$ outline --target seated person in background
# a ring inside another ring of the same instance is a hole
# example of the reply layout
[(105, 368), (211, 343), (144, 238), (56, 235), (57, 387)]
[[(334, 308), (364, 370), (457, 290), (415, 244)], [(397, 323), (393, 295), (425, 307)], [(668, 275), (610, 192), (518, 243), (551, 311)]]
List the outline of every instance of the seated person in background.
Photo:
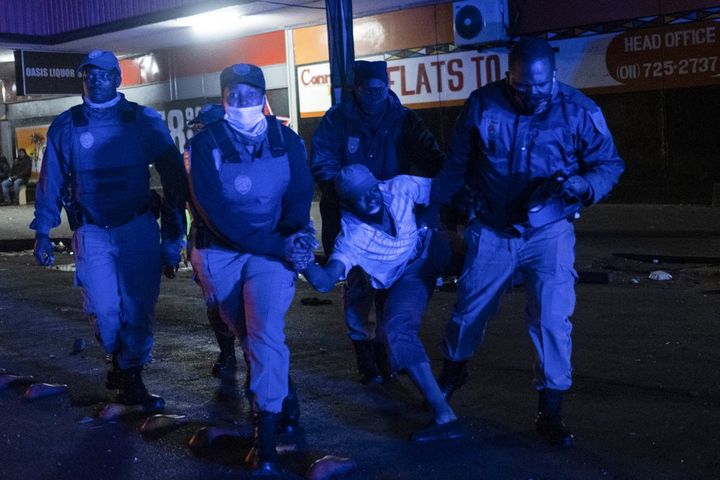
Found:
[[(18, 156), (14, 162), (9, 176), (1, 182), (4, 204), (18, 204), (19, 199), (18, 194), (21, 186), (28, 183), (32, 170), (32, 158), (27, 155), (26, 150), (22, 148), (18, 150)], [(11, 200), (10, 191), (11, 186), (13, 189), (15, 200)]]
[(0, 155), (0, 181), (7, 179), (10, 173), (10, 167), (7, 159), (4, 155)]
[(406, 371), (434, 411), (434, 419), (424, 428), (411, 436), (412, 441), (420, 443), (463, 437), (460, 422), (443, 396), (432, 374), (429, 360), (418, 334), (422, 318), (438, 277), (447, 263), (449, 248), (442, 235), (425, 227), (418, 228), (414, 210), (416, 204), (425, 205), (429, 203), (431, 179), (404, 175), (380, 183), (364, 165), (354, 164), (342, 168), (334, 182), (342, 207), (341, 230), (326, 266), (312, 263), (302, 272), (314, 288), (326, 293), (355, 266), (361, 267), (371, 278), (373, 286), (381, 298), (378, 321), (379, 332), (388, 349), (391, 366), (394, 372)]

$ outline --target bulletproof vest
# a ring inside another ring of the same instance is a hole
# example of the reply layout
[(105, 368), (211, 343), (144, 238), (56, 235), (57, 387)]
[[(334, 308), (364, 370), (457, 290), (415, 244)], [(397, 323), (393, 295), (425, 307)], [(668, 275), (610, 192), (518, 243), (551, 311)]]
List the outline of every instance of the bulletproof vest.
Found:
[(71, 108), (72, 126), (72, 148), (71, 173), (73, 177), (73, 199), (81, 210), (84, 221), (102, 226), (119, 226), (147, 207), (150, 193), (149, 165), (152, 161), (147, 129), (137, 119), (143, 108), (134, 102), (122, 102), (117, 106), (102, 110), (97, 115), (87, 116), (82, 105)]
[(235, 141), (225, 122), (215, 122), (205, 126), (220, 152), (221, 160), (219, 167), (219, 174), (224, 196), (229, 205), (228, 211), (243, 216), (252, 227), (258, 230), (271, 231), (276, 227), (282, 212), (282, 198), (290, 182), (290, 169), (288, 156), (280, 124), (274, 116), (267, 116), (268, 129), (265, 140), (255, 149), (255, 157), (247, 152), (241, 142)]

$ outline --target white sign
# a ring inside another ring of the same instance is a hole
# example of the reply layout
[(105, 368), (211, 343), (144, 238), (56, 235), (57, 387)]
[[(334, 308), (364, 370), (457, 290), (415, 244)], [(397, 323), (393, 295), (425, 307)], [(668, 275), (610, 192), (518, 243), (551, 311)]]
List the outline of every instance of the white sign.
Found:
[[(477, 88), (505, 77), (507, 69), (507, 51), (489, 50), (481, 52), (471, 51), (457, 51), (445, 54), (422, 56), (388, 61), (388, 73), (391, 88), (404, 105), (416, 108), (428, 108), (461, 103)], [(605, 62), (607, 47), (616, 34), (610, 34), (550, 42), (557, 48), (556, 61), (559, 80), (580, 88), (590, 88), (620, 86), (609, 74)], [(329, 63), (297, 66), (300, 112), (302, 117), (322, 116), (331, 106), (330, 89), (330, 72)], [(364, 60), (382, 60), (384, 56), (373, 56)]]

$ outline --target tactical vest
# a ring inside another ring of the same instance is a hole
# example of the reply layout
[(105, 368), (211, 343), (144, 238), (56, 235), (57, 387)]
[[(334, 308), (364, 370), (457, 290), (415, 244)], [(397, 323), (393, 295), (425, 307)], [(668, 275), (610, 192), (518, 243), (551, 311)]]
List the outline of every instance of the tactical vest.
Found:
[(70, 109), (72, 120), (72, 149), (71, 166), (72, 196), (83, 222), (106, 227), (120, 226), (148, 209), (150, 190), (149, 165), (152, 161), (147, 130), (137, 118), (144, 108), (133, 102), (121, 102), (118, 107), (112, 107), (100, 113), (99, 118), (88, 118), (81, 104)]
[[(274, 116), (267, 116), (268, 127), (265, 140), (257, 147), (259, 155), (253, 158), (248, 152), (240, 150), (243, 146), (234, 141), (224, 121), (214, 122), (205, 126), (221, 155), (219, 174), (223, 196), (226, 200), (232, 213), (242, 215), (248, 225), (257, 230), (273, 231), (279, 222), (282, 212), (282, 199), (290, 181), (290, 165), (280, 123)], [(212, 243), (228, 245), (228, 241), (222, 238), (214, 227), (196, 220), (198, 231), (196, 247), (203, 248)], [(210, 232), (210, 238), (205, 237)]]

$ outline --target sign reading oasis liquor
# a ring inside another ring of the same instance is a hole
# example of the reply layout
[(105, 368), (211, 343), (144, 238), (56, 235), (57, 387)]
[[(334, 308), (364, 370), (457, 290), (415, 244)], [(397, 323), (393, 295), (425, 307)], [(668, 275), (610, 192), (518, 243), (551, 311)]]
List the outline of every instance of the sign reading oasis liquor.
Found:
[(15, 50), (15, 63), (17, 94), (22, 95), (55, 94), (77, 94), (82, 93), (82, 87), (81, 78), (77, 71), (78, 66), (84, 58), (85, 54), (42, 52)]

